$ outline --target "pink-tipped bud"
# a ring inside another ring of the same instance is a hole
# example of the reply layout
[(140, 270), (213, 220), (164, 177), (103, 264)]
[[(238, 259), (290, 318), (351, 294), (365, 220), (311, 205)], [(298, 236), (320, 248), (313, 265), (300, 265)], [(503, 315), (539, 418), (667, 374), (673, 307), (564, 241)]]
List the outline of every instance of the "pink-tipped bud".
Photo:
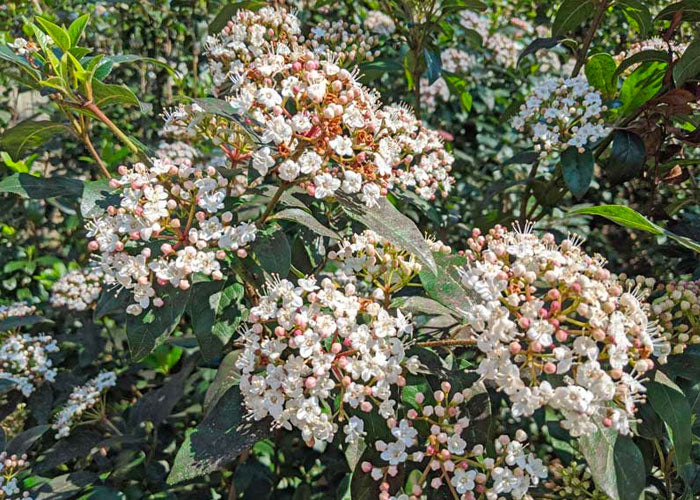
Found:
[(99, 246), (98, 242), (93, 240), (88, 243), (88, 250), (92, 252), (98, 250)]
[(368, 401), (363, 401), (360, 406), (361, 411), (368, 413), (371, 412), (372, 408), (372, 404)]
[(556, 371), (556, 366), (554, 363), (550, 362), (546, 362), (544, 365), (544, 372), (548, 374), (554, 374)]
[(246, 250), (242, 248), (239, 248), (236, 253), (238, 257), (242, 259), (247, 257), (247, 255), (248, 255)]

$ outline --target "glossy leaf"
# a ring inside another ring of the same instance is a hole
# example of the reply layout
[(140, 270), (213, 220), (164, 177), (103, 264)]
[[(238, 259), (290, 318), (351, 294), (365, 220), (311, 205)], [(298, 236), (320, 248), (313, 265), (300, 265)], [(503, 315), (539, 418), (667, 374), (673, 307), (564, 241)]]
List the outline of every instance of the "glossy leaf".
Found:
[(697, 77), (700, 72), (700, 40), (696, 39), (688, 46), (681, 57), (675, 65), (673, 69), (673, 76), (677, 87), (681, 87), (686, 82)]
[(646, 37), (652, 26), (652, 15), (647, 6), (641, 0), (616, 0), (615, 6), (620, 7), (630, 22), (640, 34), (642, 37)]
[(692, 440), (691, 419), (691, 410), (688, 402), (682, 390), (661, 372), (656, 372), (654, 380), (647, 383), (647, 396), (651, 405), (667, 426), (675, 454), (675, 461), (679, 470), (685, 465), (690, 463), (690, 453)]
[(519, 65), (523, 59), (530, 54), (534, 54), (538, 51), (542, 49), (548, 49), (554, 47), (560, 43), (564, 38), (563, 36), (554, 36), (556, 37), (542, 38), (537, 38), (532, 41), (519, 55), (517, 64)]
[(588, 80), (589, 84), (601, 92), (605, 98), (609, 99), (617, 92), (617, 78), (614, 77), (617, 66), (612, 56), (606, 53), (598, 53), (589, 58), (585, 66), (585, 74)]
[(0, 137), (0, 148), (8, 153), (16, 162), (27, 152), (37, 148), (57, 136), (70, 132), (70, 128), (66, 125), (50, 121), (26, 120), (11, 128), (6, 129)]
[(554, 37), (561, 36), (578, 28), (587, 20), (590, 18), (594, 10), (594, 5), (592, 0), (564, 0), (558, 9), (552, 25), (552, 34)]
[(4, 178), (0, 182), (0, 193), (11, 193), (16, 194), (24, 198), (35, 199), (44, 199), (64, 196), (68, 196), (78, 198), (82, 193), (83, 187), (83, 183), (78, 180), (60, 176), (47, 178), (37, 177), (27, 174), (13, 174)]
[(613, 184), (623, 182), (633, 178), (641, 171), (646, 159), (646, 152), (643, 140), (634, 132), (623, 130), (616, 130), (613, 135), (613, 142), (611, 154), (606, 171), (608, 177)]
[(573, 195), (578, 199), (582, 198), (588, 190), (593, 179), (594, 167), (594, 160), (592, 152), (587, 148), (582, 154), (574, 147), (570, 147), (561, 153), (561, 162), (563, 178), (567, 186)]

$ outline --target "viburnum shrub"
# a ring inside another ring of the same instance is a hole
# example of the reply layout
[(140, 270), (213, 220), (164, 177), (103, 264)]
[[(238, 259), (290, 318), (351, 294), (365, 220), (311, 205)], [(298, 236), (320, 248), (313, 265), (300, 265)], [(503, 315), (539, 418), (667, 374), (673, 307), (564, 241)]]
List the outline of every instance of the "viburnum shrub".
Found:
[(699, 48), (697, 7), (692, 1), (564, 0), (550, 5), (517, 0), (344, 2), (89, 2), (54, 0), (46, 2), (11, 2), (0, 8), (0, 207), (0, 443), (0, 499), (325, 498), (397, 500), (688, 499), (700, 496), (697, 428), (700, 327), (698, 160)]

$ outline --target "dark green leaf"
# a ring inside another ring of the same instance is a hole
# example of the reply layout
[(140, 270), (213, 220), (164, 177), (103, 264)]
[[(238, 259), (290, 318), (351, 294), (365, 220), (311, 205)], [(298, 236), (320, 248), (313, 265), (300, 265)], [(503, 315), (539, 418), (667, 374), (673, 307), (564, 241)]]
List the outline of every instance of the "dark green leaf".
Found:
[(556, 13), (552, 26), (552, 34), (554, 37), (561, 36), (580, 27), (586, 20), (590, 18), (594, 10), (594, 5), (592, 0), (564, 0)]
[(639, 0), (617, 0), (614, 5), (620, 7), (630, 22), (636, 29), (642, 37), (646, 37), (648, 32), (652, 27), (652, 16), (647, 6)]
[(49, 430), (50, 426), (48, 425), (40, 425), (28, 429), (14, 437), (8, 444), (5, 450), (9, 455), (21, 455), (29, 451), (36, 442)]
[(269, 273), (273, 273), (285, 278), (288, 274), (291, 266), (291, 248), (288, 240), (283, 230), (277, 230), (268, 235), (263, 234), (258, 236), (252, 246), (252, 248), (259, 261), (262, 268)]
[(692, 22), (700, 21), (700, 0), (682, 0), (682, 1), (674, 3), (666, 7), (656, 16), (656, 20), (671, 20), (677, 11), (682, 11), (682, 17), (683, 21)]
[(238, 386), (234, 386), (227, 390), (213, 409), (195, 429), (190, 430), (176, 456), (167, 483), (173, 484), (188, 480), (229, 466), (238, 455), (249, 448), (256, 442), (271, 434), (271, 422), (267, 420), (255, 421), (243, 418), (245, 410)]
[(53, 321), (47, 318), (42, 317), (38, 316), (11, 316), (0, 321), (0, 332), (4, 332), (10, 330), (20, 327), (25, 327), (34, 325), (40, 323), (47, 323), (52, 325)]
[(136, 360), (140, 360), (149, 354), (169, 336), (177, 326), (184, 312), (190, 291), (191, 290), (172, 289), (164, 299), (164, 305), (159, 308), (151, 307), (137, 316), (128, 314), (126, 325), (126, 331), (132, 358)]
[(134, 105), (140, 107), (141, 103), (133, 92), (129, 88), (124, 85), (109, 84), (105, 84), (97, 80), (93, 80), (92, 84), (93, 88), (93, 98), (96, 105), (100, 108), (104, 108), (111, 105), (118, 104), (124, 106)]
[(522, 59), (531, 54), (533, 54), (542, 49), (548, 49), (554, 47), (560, 43), (564, 38), (563, 36), (555, 36), (557, 37), (543, 38), (537, 38), (532, 41), (519, 55), (517, 64), (519, 65), (521, 63)]
[(192, 286), (190, 298), (187, 308), (187, 312), (203, 358), (207, 361), (221, 355), (223, 348), (228, 342), (240, 320), (241, 313), (236, 303), (243, 295), (242, 285), (236, 283), (228, 284), (222, 280), (213, 280), (215, 281), (197, 283)]
[(6, 129), (0, 137), (0, 149), (4, 150), (10, 155), (13, 160), (18, 161), (25, 153), (37, 148), (60, 134), (64, 134), (71, 131), (67, 125), (50, 121), (26, 120), (11, 128)]
[(652, 407), (665, 423), (669, 430), (669, 435), (675, 451), (675, 460), (678, 470), (690, 462), (690, 454), (692, 438), (691, 421), (691, 412), (689, 404), (683, 392), (666, 376), (661, 372), (657, 371), (654, 380), (647, 383), (647, 397)]
[(75, 497), (76, 494), (91, 484), (99, 480), (99, 476), (95, 473), (84, 471), (77, 471), (77, 472), (66, 474), (52, 478), (38, 489), (38, 494), (32, 497), (36, 500), (67, 500)]
[(341, 239), (339, 235), (334, 231), (326, 227), (322, 224), (310, 213), (305, 210), (298, 208), (288, 208), (280, 211), (275, 214), (271, 219), (282, 219), (296, 222), (322, 236), (337, 240)]
[(597, 431), (591, 435), (579, 438), (579, 448), (589, 466), (593, 478), (597, 487), (612, 498), (618, 500), (638, 500), (645, 486), (646, 477), (643, 456), (631, 438), (618, 435), (617, 431), (599, 426)]
[(472, 96), (468, 91), (466, 81), (461, 77), (455, 74), (444, 71), (442, 73), (445, 82), (446, 82), (451, 94), (456, 95), (460, 98), (460, 103), (465, 111), (470, 111), (472, 106)]
[(613, 184), (617, 184), (632, 179), (641, 171), (646, 159), (646, 154), (644, 142), (636, 133), (624, 130), (615, 130), (613, 137), (613, 142), (610, 160), (606, 169), (607, 176)]
[(426, 66), (426, 76), (430, 85), (431, 85), (440, 77), (442, 66), (441, 60), (439, 52), (430, 51), (427, 48), (423, 50), (423, 54)]
[(37, 177), (27, 174), (13, 174), (0, 180), (0, 193), (11, 193), (19, 195), (25, 198), (36, 199), (42, 199), (66, 196), (77, 198), (81, 195), (83, 187), (83, 183), (78, 180), (59, 176), (48, 178)]
[(420, 231), (412, 221), (400, 212), (384, 197), (379, 197), (378, 206), (369, 209), (355, 197), (340, 193), (337, 197), (340, 203), (351, 218), (356, 220), (375, 232), (399, 248), (415, 255), (420, 262), (430, 270), (437, 274), (437, 267), (431, 251)]
[(203, 405), (204, 414), (207, 415), (216, 405), (221, 397), (232, 387), (238, 384), (240, 379), (240, 372), (235, 365), (241, 350), (237, 350), (228, 353), (221, 362), (217, 370), (216, 376), (209, 386), (205, 395)]
[(579, 200), (587, 192), (593, 179), (594, 165), (594, 158), (592, 153), (588, 148), (581, 154), (576, 147), (570, 147), (561, 153), (561, 162), (563, 178), (568, 188), (575, 197)]
[(696, 39), (687, 47), (683, 54), (673, 68), (673, 76), (677, 87), (681, 87), (684, 83), (700, 74), (700, 39)]
[(106, 209), (110, 205), (118, 206), (119, 198), (118, 194), (112, 194), (113, 189), (109, 185), (109, 181), (105, 179), (102, 180), (85, 182), (82, 193), (80, 206), (80, 210), (82, 217), (87, 219), (97, 217), (105, 213)]
[(167, 418), (184, 394), (185, 383), (195, 365), (189, 361), (177, 374), (172, 376), (159, 388), (151, 391), (139, 398), (135, 405), (132, 406), (129, 412), (128, 428), (133, 431), (136, 428), (143, 422), (148, 421), (157, 426)]

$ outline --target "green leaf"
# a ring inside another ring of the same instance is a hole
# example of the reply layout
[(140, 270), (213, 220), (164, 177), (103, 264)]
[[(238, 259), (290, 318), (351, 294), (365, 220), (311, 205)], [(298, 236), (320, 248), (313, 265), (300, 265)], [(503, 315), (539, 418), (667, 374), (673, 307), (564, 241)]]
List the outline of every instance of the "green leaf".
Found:
[(205, 395), (203, 403), (204, 414), (207, 415), (216, 405), (221, 397), (232, 387), (238, 385), (240, 378), (240, 371), (236, 368), (235, 364), (240, 354), (240, 350), (228, 352), (219, 365), (214, 379), (209, 386)]
[(0, 43), (0, 60), (5, 60), (21, 67), (21, 69), (29, 73), (36, 80), (40, 80), (40, 74), (38, 70), (31, 65), (25, 57), (17, 55), (9, 46), (3, 43)]
[(214, 34), (219, 33), (223, 29), (238, 10), (243, 9), (255, 11), (267, 5), (267, 3), (263, 1), (249, 0), (244, 2), (231, 3), (227, 5), (220, 11), (209, 25), (208, 30), (210, 34)]
[(288, 275), (291, 265), (291, 248), (288, 239), (281, 229), (267, 235), (263, 234), (258, 236), (252, 245), (252, 249), (257, 257), (262, 268), (269, 273), (277, 274), (284, 278)]
[(629, 207), (618, 205), (604, 205), (596, 207), (588, 207), (575, 210), (569, 213), (574, 214), (601, 215), (618, 224), (634, 229), (639, 229), (657, 235), (665, 235), (683, 246), (696, 252), (700, 253), (700, 243), (687, 237), (678, 235), (667, 230), (653, 223), (640, 214)]
[[(421, 296), (411, 296), (409, 297), (399, 297), (393, 300), (391, 304), (391, 308), (398, 308), (402, 310), (424, 314), (450, 316), (454, 315), (454, 310), (444, 306), (440, 302)], [(432, 276), (427, 279), (434, 278), (434, 276)]]
[(520, 65), (522, 59), (531, 54), (534, 54), (538, 51), (542, 49), (548, 49), (554, 47), (560, 43), (564, 38), (563, 36), (555, 36), (557, 37), (543, 38), (535, 38), (520, 54), (518, 58), (517, 65)]
[(363, 83), (368, 83), (388, 73), (397, 73), (403, 71), (403, 66), (398, 62), (392, 59), (381, 59), (361, 64), (359, 67), (361, 75), (361, 79)]
[(96, 105), (100, 108), (116, 104), (127, 106), (131, 105), (142, 106), (136, 95), (125, 85), (105, 84), (97, 80), (92, 80), (93, 94), (93, 98)]
[(96, 67), (95, 78), (101, 81), (109, 75), (115, 65), (122, 64), (127, 64), (135, 62), (145, 62), (159, 67), (166, 70), (170, 75), (177, 79), (181, 76), (167, 63), (157, 59), (133, 54), (118, 54), (120, 55), (104, 56), (102, 55), (87, 59), (90, 61), (99, 57), (99, 67)]
[(68, 32), (63, 28), (57, 25), (45, 18), (38, 16), (35, 18), (37, 22), (51, 38), (62, 51), (67, 52), (71, 47), (71, 38)]
[(70, 38), (71, 43), (71, 47), (75, 47), (80, 39), (88, 22), (90, 18), (90, 14), (84, 14), (73, 21), (70, 25), (68, 29), (68, 33)]
[(677, 11), (682, 11), (682, 21), (695, 22), (700, 21), (700, 0), (682, 0), (666, 7), (656, 16), (656, 20), (671, 20)]
[(656, 95), (663, 85), (663, 80), (667, 65), (666, 63), (649, 61), (642, 64), (631, 73), (625, 80), (621, 88), (620, 95), (620, 100), (622, 103), (619, 113), (623, 116), (636, 110), (647, 102)]
[(615, 93), (617, 89), (617, 79), (614, 77), (617, 66), (612, 56), (606, 53), (598, 53), (589, 58), (585, 66), (585, 73), (588, 80), (589, 84), (601, 92), (605, 98), (610, 99)]
[(60, 176), (47, 178), (37, 177), (27, 174), (13, 174), (4, 178), (0, 182), (0, 193), (12, 193), (30, 199), (42, 199), (65, 196), (77, 198), (81, 195), (83, 187), (83, 183), (78, 180)]
[(437, 266), (437, 271), (433, 272), (426, 268), (422, 269), (419, 274), (420, 279), (428, 296), (460, 315), (472, 303), (480, 301), (475, 292), (464, 287), (458, 270), (467, 264), (467, 258), (463, 256), (438, 253), (434, 253), (433, 256)]
[(642, 230), (657, 235), (663, 234), (663, 229), (650, 221), (642, 215), (629, 207), (620, 205), (600, 205), (602, 206), (579, 208), (568, 213), (573, 214), (598, 215), (608, 219), (618, 224), (629, 228)]
[(675, 65), (673, 69), (673, 76), (677, 87), (681, 87), (687, 81), (696, 77), (700, 72), (700, 39), (696, 39), (690, 44)]
[(238, 386), (233, 386), (225, 392), (212, 410), (196, 428), (189, 431), (175, 458), (171, 471), (167, 479), (168, 484), (174, 484), (201, 476), (227, 467), (244, 451), (248, 449), (256, 442), (270, 435), (272, 430), (271, 423), (268, 419), (258, 421), (248, 420), (243, 417), (245, 410)]
[(594, 5), (592, 0), (564, 0), (556, 14), (552, 26), (552, 34), (554, 37), (561, 36), (580, 27), (586, 20), (590, 18), (594, 11)]
[(617, 0), (614, 5), (621, 8), (627, 18), (632, 26), (635, 27), (642, 37), (646, 37), (652, 26), (652, 16), (647, 6), (639, 0)]
[(186, 362), (182, 369), (176, 374), (170, 377), (162, 386), (143, 395), (129, 410), (128, 429), (135, 430), (143, 422), (148, 421), (157, 426), (169, 416), (184, 394), (185, 385), (186, 381), (194, 367), (194, 362)]
[(636, 53), (625, 59), (621, 62), (615, 71), (615, 77), (623, 73), (628, 68), (634, 65), (645, 62), (650, 61), (668, 62), (669, 56), (667, 52), (662, 50), (645, 50), (640, 52)]
[(645, 486), (646, 473), (642, 454), (631, 438), (619, 435), (615, 430), (598, 426), (598, 430), (590, 436), (583, 436), (579, 438), (579, 448), (587, 462), (593, 478), (597, 487), (613, 499), (618, 500), (638, 500)]
[(442, 66), (441, 60), (439, 52), (431, 51), (426, 48), (423, 51), (423, 56), (425, 61), (426, 67), (426, 76), (428, 81), (431, 85), (440, 77)]
[(468, 91), (466, 81), (461, 77), (455, 74), (444, 71), (443, 70), (442, 75), (449, 89), (451, 94), (459, 96), (462, 107), (467, 112), (471, 110), (472, 104), (472, 96)]
[(0, 332), (3, 332), (15, 329), (15, 328), (32, 326), (36, 324), (43, 323), (52, 324), (53, 320), (38, 316), (10, 316), (0, 321)]
[(109, 186), (109, 182), (106, 178), (101, 180), (85, 182), (82, 192), (82, 196), (80, 206), (80, 210), (82, 217), (86, 219), (98, 217), (104, 213), (109, 205), (118, 205), (119, 199), (119, 195), (111, 192), (114, 190)]
[(168, 337), (178, 325), (183, 314), (191, 291), (171, 288), (167, 296), (163, 297), (164, 305), (158, 309), (152, 306), (137, 316), (129, 314), (127, 315), (126, 332), (132, 358), (137, 361), (142, 359), (150, 353)]
[(412, 220), (407, 217), (397, 210), (386, 197), (379, 197), (378, 206), (368, 209), (357, 197), (348, 195), (344, 193), (338, 193), (337, 199), (348, 215), (353, 219), (361, 223), (381, 236), (400, 249), (414, 254), (419, 261), (430, 270), (437, 274), (437, 267), (431, 251), (421, 233)]
[(646, 159), (646, 152), (644, 142), (636, 133), (625, 130), (615, 130), (613, 136), (613, 142), (611, 155), (606, 170), (607, 175), (613, 184), (617, 184), (632, 179), (641, 171)]
[(271, 217), (273, 219), (278, 219), (289, 220), (300, 224), (305, 227), (322, 236), (337, 240), (342, 239), (336, 232), (326, 227), (322, 224), (310, 213), (302, 209), (293, 207), (281, 210)]
[(240, 321), (241, 312), (237, 304), (243, 294), (243, 286), (237, 283), (228, 284), (221, 280), (193, 284), (187, 308), (187, 312), (203, 358), (207, 361), (221, 355), (223, 348), (229, 341)]
[(576, 147), (570, 147), (561, 153), (561, 162), (563, 178), (568, 188), (575, 197), (579, 200), (587, 192), (593, 179), (594, 167), (594, 158), (592, 152), (587, 148), (583, 153), (579, 153)]
[(651, 405), (667, 426), (668, 432), (675, 451), (675, 462), (679, 472), (684, 465), (691, 463), (690, 455), (692, 435), (691, 424), (691, 411), (690, 406), (683, 392), (662, 372), (657, 371), (654, 380), (647, 383), (647, 397)]
[(26, 120), (11, 128), (6, 129), (0, 137), (0, 149), (7, 151), (13, 160), (17, 161), (23, 154), (40, 146), (56, 136), (71, 131), (67, 125), (50, 121), (44, 121)]

